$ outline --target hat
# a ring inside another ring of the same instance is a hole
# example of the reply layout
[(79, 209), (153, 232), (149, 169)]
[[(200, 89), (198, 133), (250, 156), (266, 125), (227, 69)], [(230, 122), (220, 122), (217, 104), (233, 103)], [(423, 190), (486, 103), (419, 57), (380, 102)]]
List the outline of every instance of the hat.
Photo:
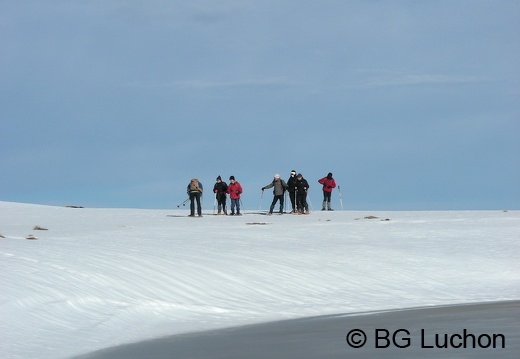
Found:
[(216, 179), (217, 181), (220, 180), (221, 180), (221, 176), (219, 175)]
[(235, 177), (234, 176), (230, 176), (229, 180), (235, 180)]
[(296, 176), (299, 177), (303, 177), (301, 173), (300, 173)]
[(289, 173), (292, 175), (296, 175), (296, 171), (294, 170), (293, 170)]
[(332, 178), (333, 174), (332, 176), (332, 173), (329, 172), (327, 176), (327, 178), (330, 178), (328, 179)]
[(275, 179), (279, 179), (280, 177), (280, 175), (279, 174), (275, 174), (274, 177)]

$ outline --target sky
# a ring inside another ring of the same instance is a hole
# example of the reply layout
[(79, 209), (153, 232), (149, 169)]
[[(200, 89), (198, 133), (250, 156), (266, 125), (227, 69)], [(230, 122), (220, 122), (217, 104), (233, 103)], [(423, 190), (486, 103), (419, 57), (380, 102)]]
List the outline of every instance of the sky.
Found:
[[(76, 205), (90, 207), (175, 208), (186, 198), (185, 189), (190, 179), (196, 177), (210, 190), (219, 174), (226, 180), (233, 174), (244, 188), (243, 207), (251, 209), (263, 207), (272, 194), (261, 196), (261, 187), (269, 183), (277, 172), (286, 180), (291, 170), (299, 171), (310, 182), (309, 197), (313, 209), (321, 208), (321, 187), (316, 181), (331, 171), (340, 187), (333, 192), (334, 207), (340, 209), (339, 195), (346, 210), (415, 210), (520, 209), (520, 3), (515, 0), (485, 0), (307, 1), (267, 0), (177, 1), (163, 0), (133, 1), (0, 0), (0, 200), (55, 205)], [(213, 206), (212, 194), (205, 195), (204, 207)]]

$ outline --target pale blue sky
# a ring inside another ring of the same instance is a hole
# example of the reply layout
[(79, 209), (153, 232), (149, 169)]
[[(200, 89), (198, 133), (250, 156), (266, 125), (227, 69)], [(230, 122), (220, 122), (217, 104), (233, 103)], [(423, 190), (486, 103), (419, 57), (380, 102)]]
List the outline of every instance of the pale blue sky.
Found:
[[(259, 209), (261, 189), (277, 172), (286, 180), (292, 168), (303, 174), (311, 184), (310, 198), (315, 210), (321, 206), (321, 190), (317, 180), (331, 171), (340, 185), (345, 209), (390, 210), (469, 209), (520, 209), (520, 2), (515, 0), (395, 0), (249, 1), (95, 0), (0, 0), (0, 200), (58, 205), (80, 205), (90, 207), (174, 208), (185, 199), (185, 188), (193, 176), (211, 189), (218, 174), (226, 180), (233, 174), (244, 188), (243, 203), (246, 209)], [(213, 198), (207, 193), (204, 207), (213, 208)], [(337, 190), (333, 194), (334, 208), (339, 208)], [(272, 196), (268, 191), (263, 201), (264, 209)]]

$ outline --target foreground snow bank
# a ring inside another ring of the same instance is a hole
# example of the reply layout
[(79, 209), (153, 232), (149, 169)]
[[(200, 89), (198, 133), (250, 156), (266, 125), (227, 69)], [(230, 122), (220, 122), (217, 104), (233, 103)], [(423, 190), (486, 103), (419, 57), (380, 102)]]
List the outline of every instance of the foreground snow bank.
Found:
[[(0, 329), (3, 334), (0, 350), (5, 358), (63, 358), (105, 347), (171, 334), (257, 322), (329, 314), (490, 301), (520, 299), (520, 272), (516, 255), (519, 251), (520, 211), (382, 212), (315, 212), (308, 216), (265, 216), (251, 213), (240, 217), (210, 216), (186, 218), (187, 211), (64, 208), (0, 202), (0, 253), (3, 278), (0, 285)], [(47, 229), (34, 231), (35, 225)], [(25, 240), (31, 234), (37, 240)]]
[[(329, 315), (264, 323), (171, 336), (109, 348), (77, 357), (72, 359), (141, 359), (145, 358), (162, 359), (220, 359), (224, 358), (271, 359), (346, 359), (408, 359), (429, 358), (518, 359), (518, 349), (520, 345), (520, 300), (479, 304), (440, 306), (351, 315)], [(391, 333), (387, 340), (385, 330), (397, 333), (395, 337)], [(366, 334), (367, 341), (361, 345), (360, 339)], [(446, 335), (450, 340), (444, 339)]]

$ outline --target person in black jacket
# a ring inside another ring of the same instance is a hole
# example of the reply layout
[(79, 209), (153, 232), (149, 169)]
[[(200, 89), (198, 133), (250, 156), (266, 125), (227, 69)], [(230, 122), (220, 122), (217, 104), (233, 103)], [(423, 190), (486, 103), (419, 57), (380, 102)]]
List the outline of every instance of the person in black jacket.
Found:
[(227, 215), (226, 203), (227, 199), (226, 193), (228, 188), (227, 182), (223, 182), (220, 175), (216, 178), (216, 182), (214, 186), (213, 191), (215, 194), (218, 205), (218, 215), (222, 214)]
[(290, 174), (290, 178), (288, 179), (286, 183), (287, 185), (287, 189), (289, 193), (289, 196), (292, 207), (292, 209), (291, 213), (296, 213), (296, 203), (295, 194), (296, 174), (297, 174), (295, 170), (292, 170)]
[(296, 201), (298, 214), (309, 214), (309, 210), (307, 200), (307, 192), (309, 185), (307, 181), (303, 177), (301, 173), (297, 175), (295, 184), (296, 196)]

